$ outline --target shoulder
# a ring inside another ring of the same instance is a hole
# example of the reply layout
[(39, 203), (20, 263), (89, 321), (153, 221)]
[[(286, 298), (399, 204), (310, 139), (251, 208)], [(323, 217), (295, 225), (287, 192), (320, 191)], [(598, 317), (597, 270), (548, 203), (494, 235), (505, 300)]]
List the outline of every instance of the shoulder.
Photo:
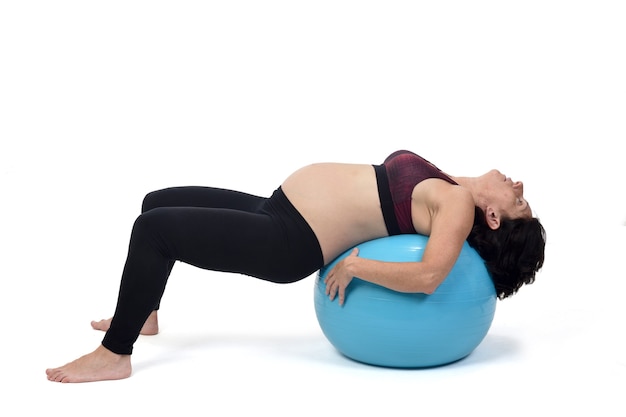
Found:
[(475, 210), (473, 198), (468, 189), (452, 184), (440, 179), (428, 179), (417, 185), (413, 191), (412, 200), (413, 221), (416, 229), (419, 233), (429, 234), (437, 230), (456, 235), (464, 240), (469, 233), (473, 224)]
[(475, 211), (475, 204), (472, 196), (468, 189), (458, 186), (452, 186), (450, 187), (445, 187), (439, 195), (435, 197), (434, 208), (432, 217), (433, 231), (441, 231), (445, 235), (454, 236), (460, 241), (464, 241), (469, 234), (473, 226)]
[(413, 191), (413, 197), (417, 200), (421, 200), (434, 208), (449, 207), (457, 207), (461, 209), (469, 209), (473, 214), (474, 206), (474, 201), (471, 192), (467, 189), (458, 185), (452, 184), (442, 179), (432, 178), (423, 181), (416, 185)]

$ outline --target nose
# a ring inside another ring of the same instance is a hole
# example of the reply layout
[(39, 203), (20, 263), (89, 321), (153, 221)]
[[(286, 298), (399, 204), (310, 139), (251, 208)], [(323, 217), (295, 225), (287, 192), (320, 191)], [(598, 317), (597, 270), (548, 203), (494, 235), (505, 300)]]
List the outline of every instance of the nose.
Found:
[(519, 190), (523, 195), (523, 182), (519, 181), (517, 181), (513, 183), (513, 188)]

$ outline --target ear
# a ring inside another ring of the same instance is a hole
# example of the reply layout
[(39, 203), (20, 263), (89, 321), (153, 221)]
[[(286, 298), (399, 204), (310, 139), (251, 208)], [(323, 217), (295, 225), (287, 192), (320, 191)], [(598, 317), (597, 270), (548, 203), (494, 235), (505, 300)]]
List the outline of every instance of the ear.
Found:
[(487, 207), (485, 213), (487, 225), (491, 228), (489, 229), (495, 230), (499, 228), (500, 226), (500, 217), (499, 213), (495, 211), (492, 207)]

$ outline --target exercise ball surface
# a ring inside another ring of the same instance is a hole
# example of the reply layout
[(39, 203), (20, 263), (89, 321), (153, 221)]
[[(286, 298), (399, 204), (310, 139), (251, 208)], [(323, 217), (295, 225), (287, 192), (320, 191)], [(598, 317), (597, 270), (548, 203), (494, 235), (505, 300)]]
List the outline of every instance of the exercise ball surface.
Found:
[[(432, 294), (397, 292), (355, 277), (347, 288), (344, 306), (338, 304), (338, 297), (331, 301), (325, 293), (324, 279), (329, 271), (342, 259), (349, 255), (351, 248), (319, 271), (315, 281), (314, 303), (317, 318), (324, 335), (339, 352), (351, 359), (373, 365), (398, 368), (419, 368), (439, 366), (457, 361), (469, 355), (484, 339), (494, 318), (496, 306), (496, 295), (493, 283), (481, 258), (466, 241), (457, 260), (448, 276)], [(375, 239), (358, 245), (359, 257), (388, 262), (416, 262), (421, 260), (428, 238), (418, 234), (406, 234)]]

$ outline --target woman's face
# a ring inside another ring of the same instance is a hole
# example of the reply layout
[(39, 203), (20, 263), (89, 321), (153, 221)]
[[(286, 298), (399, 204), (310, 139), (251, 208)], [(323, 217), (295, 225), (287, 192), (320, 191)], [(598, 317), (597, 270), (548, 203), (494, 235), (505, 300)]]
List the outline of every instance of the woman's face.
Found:
[(532, 218), (532, 211), (523, 194), (523, 183), (520, 181), (515, 182), (499, 171), (494, 169), (483, 175), (489, 205), (500, 212), (502, 216), (510, 219), (521, 218)]

